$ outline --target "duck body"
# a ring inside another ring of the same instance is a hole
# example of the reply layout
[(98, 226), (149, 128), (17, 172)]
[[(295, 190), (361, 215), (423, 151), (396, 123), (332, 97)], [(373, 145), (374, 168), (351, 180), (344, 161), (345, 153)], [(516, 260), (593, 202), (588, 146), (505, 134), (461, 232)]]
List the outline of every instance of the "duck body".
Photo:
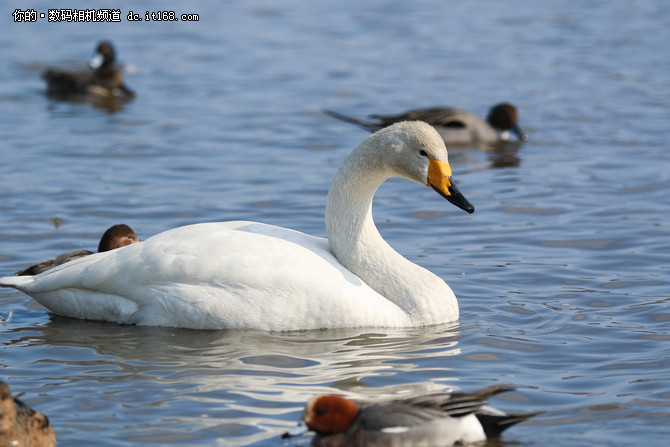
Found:
[(86, 95), (106, 99), (130, 99), (134, 97), (134, 92), (125, 85), (122, 70), (115, 62), (115, 50), (110, 42), (102, 42), (97, 45), (94, 56), (90, 63), (91, 71), (81, 72), (71, 72), (50, 68), (41, 75), (47, 83), (47, 94), (59, 97), (64, 97)]
[(518, 112), (515, 106), (507, 103), (502, 103), (494, 106), (490, 110), (486, 120), (469, 111), (455, 108), (444, 107), (412, 110), (398, 115), (370, 115), (371, 121), (365, 121), (350, 117), (331, 111), (324, 111), (330, 116), (360, 126), (372, 132), (402, 121), (423, 121), (434, 127), (447, 145), (469, 145), (507, 141), (511, 132), (518, 136), (520, 141), (526, 141), (528, 137), (518, 124)]
[(78, 250), (76, 251), (68, 252), (58, 256), (58, 257), (32, 265), (31, 266), (16, 273), (17, 276), (33, 276), (42, 273), (55, 267), (64, 264), (73, 260), (93, 254), (94, 252), (87, 250)]
[(56, 447), (56, 440), (53, 428), (50, 424), (49, 419), (43, 414), (32, 409), (24, 403), (17, 397), (13, 397), (9, 386), (4, 382), (0, 381), (0, 446), (5, 447)]
[(8, 277), (0, 279), (0, 285), (15, 288), (31, 296), (55, 313), (72, 317), (142, 325), (181, 327), (199, 329), (255, 329), (275, 331), (303, 329), (374, 326), (393, 327), (419, 326), (454, 321), (458, 318), (458, 303), (449, 286), (434, 274), (404, 258), (385, 243), (374, 226), (371, 209), (374, 192), (385, 179), (395, 175), (413, 179), (436, 190), (451, 202), (471, 213), (474, 209), (453, 184), (444, 143), (430, 126), (419, 122), (399, 124), (372, 136), (351, 153), (334, 178), (327, 200), (326, 213), (327, 240), (296, 231), (260, 223), (241, 221), (195, 224), (167, 231), (140, 242), (110, 252), (98, 253), (72, 261), (33, 277)]
[(538, 413), (508, 414), (484, 404), (493, 395), (512, 389), (505, 385), (497, 385), (471, 393), (442, 393), (365, 405), (358, 404), (339, 395), (322, 395), (311, 399), (304, 410), (303, 419), (308, 429), (317, 432), (311, 445), (322, 447), (420, 447), (446, 447), (480, 442), (497, 437), (506, 429), (533, 416)]

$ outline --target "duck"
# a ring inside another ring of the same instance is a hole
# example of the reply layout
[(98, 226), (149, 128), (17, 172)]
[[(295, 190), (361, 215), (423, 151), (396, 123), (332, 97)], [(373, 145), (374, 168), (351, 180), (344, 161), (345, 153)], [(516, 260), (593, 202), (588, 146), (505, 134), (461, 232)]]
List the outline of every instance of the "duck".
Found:
[(47, 416), (32, 409), (18, 398), (18, 396), (12, 396), (10, 388), (5, 382), (0, 381), (0, 446), (33, 447), (54, 447), (57, 445), (54, 431)]
[(0, 278), (0, 286), (14, 288), (30, 296), (58, 315), (128, 324), (206, 329), (247, 329), (274, 331), (353, 327), (415, 327), (456, 321), (459, 315), (458, 302), (452, 290), (440, 277), (398, 254), (381, 236), (372, 218), (372, 199), (378, 187), (390, 177), (402, 177), (432, 189), (452, 204), (471, 214), (475, 208), (459, 190), (453, 178), (446, 147), (440, 135), (425, 122), (398, 122), (371, 135), (347, 156), (333, 178), (326, 198), (325, 221), (327, 239), (285, 228), (251, 221), (210, 222), (189, 225), (165, 231), (140, 242), (108, 252), (98, 253), (74, 260), (35, 276), (15, 276)]
[(473, 393), (438, 393), (365, 405), (336, 394), (319, 395), (310, 399), (305, 406), (302, 419), (304, 423), (284, 434), (283, 438), (305, 434), (308, 430), (317, 433), (312, 440), (312, 447), (371, 447), (375, 446), (394, 447), (409, 446), (444, 447), (483, 442), (490, 438), (497, 438), (508, 428), (540, 413), (509, 414), (486, 405), (486, 401), (493, 396), (514, 389), (507, 384), (489, 386)]
[[(98, 252), (104, 252), (125, 246), (134, 243), (140, 242), (139, 238), (135, 232), (127, 225), (123, 224), (117, 224), (109, 228), (103, 233), (98, 246)], [(79, 258), (93, 254), (93, 252), (88, 250), (79, 250), (66, 253), (52, 259), (35, 264), (16, 273), (17, 276), (37, 275), (54, 267)]]
[(485, 120), (470, 111), (447, 107), (410, 110), (402, 114), (389, 116), (381, 115), (371, 115), (370, 118), (376, 121), (366, 121), (351, 117), (329, 110), (324, 110), (324, 113), (334, 118), (357, 125), (369, 131), (375, 131), (401, 121), (420, 120), (432, 125), (442, 137), (447, 145), (471, 145), (493, 143), (510, 140), (510, 132), (515, 134), (521, 142), (528, 141), (528, 136), (519, 125), (519, 116), (517, 108), (513, 105), (508, 103), (500, 103), (491, 108)]
[(47, 94), (57, 97), (83, 95), (89, 95), (95, 98), (128, 100), (134, 97), (135, 93), (125, 85), (122, 69), (115, 63), (116, 55), (112, 43), (108, 41), (102, 41), (96, 46), (93, 58), (89, 63), (90, 71), (82, 72), (70, 72), (57, 69), (49, 68), (43, 72), (42, 77), (47, 83)]

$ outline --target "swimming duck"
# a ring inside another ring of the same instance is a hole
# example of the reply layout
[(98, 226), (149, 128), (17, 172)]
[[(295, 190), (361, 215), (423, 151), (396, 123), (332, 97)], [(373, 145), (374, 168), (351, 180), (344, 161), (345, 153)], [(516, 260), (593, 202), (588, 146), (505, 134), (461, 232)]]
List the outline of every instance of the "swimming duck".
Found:
[[(118, 224), (107, 229), (100, 240), (98, 248), (98, 252), (102, 252), (111, 250), (135, 243), (140, 241), (135, 232), (128, 226), (124, 224)], [(38, 263), (16, 273), (17, 276), (36, 275), (54, 267), (79, 258), (93, 254), (93, 252), (88, 250), (79, 250), (77, 251), (69, 252), (61, 255), (56, 258)]]
[(289, 431), (284, 437), (295, 436), (310, 430), (316, 433), (311, 445), (332, 447), (413, 446), (445, 447), (484, 441), (488, 438), (499, 437), (503, 431), (513, 425), (524, 421), (539, 413), (509, 414), (485, 405), (491, 396), (513, 389), (506, 385), (496, 385), (471, 393), (440, 393), (367, 405), (360, 405), (340, 395), (322, 395), (312, 398), (305, 407), (303, 418), (307, 428)]
[(33, 447), (51, 447), (56, 446), (56, 441), (53, 429), (49, 422), (47, 416), (30, 408), (17, 397), (12, 395), (9, 386), (4, 382), (0, 380), (0, 446)]
[(492, 143), (508, 140), (510, 131), (516, 135), (520, 141), (527, 141), (528, 137), (518, 124), (518, 112), (514, 104), (502, 103), (491, 108), (486, 121), (469, 111), (452, 108), (436, 108), (412, 110), (399, 115), (392, 116), (370, 115), (375, 121), (365, 121), (350, 117), (328, 110), (323, 111), (328, 115), (340, 120), (355, 124), (369, 131), (375, 131), (401, 121), (417, 120), (426, 122), (434, 127), (442, 137), (447, 145), (466, 145), (482, 143)]
[(86, 72), (68, 72), (51, 68), (46, 70), (42, 76), (47, 82), (47, 94), (57, 96), (67, 96), (88, 94), (101, 98), (132, 99), (135, 93), (124, 84), (122, 69), (115, 64), (115, 52), (111, 43), (104, 41), (98, 44), (93, 57), (89, 64), (92, 71)]
[(422, 122), (402, 122), (376, 132), (353, 150), (336, 173), (327, 196), (325, 218), (328, 240), (288, 229), (254, 222), (238, 221), (189, 225), (158, 234), (144, 241), (109, 252), (98, 253), (72, 261), (38, 275), (0, 278), (0, 285), (19, 289), (59, 315), (129, 324), (207, 329), (231, 328), (276, 331), (323, 328), (376, 326), (403, 327), (435, 324), (458, 320), (458, 302), (449, 286), (436, 275), (404, 258), (390, 247), (378, 232), (372, 217), (372, 201), (377, 188), (390, 177), (403, 177), (433, 189), (451, 203), (472, 214), (474, 208), (457, 188), (453, 179), (444, 141), (432, 127)]

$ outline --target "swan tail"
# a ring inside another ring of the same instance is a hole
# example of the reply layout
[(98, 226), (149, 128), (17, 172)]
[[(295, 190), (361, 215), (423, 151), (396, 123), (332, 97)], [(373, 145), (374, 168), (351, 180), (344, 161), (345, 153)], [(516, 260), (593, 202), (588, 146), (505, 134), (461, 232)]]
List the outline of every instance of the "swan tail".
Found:
[(12, 276), (0, 278), (0, 287), (7, 287), (14, 288), (20, 290), (25, 286), (34, 280), (34, 276)]

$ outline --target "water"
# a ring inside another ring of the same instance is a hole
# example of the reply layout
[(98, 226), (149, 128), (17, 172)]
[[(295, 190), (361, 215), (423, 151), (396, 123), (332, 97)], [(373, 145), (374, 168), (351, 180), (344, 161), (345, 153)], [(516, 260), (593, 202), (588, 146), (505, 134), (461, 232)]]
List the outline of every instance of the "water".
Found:
[[(385, 184), (377, 195), (374, 213), (383, 235), (397, 250), (446, 279), (460, 299), (460, 323), (422, 329), (313, 331), (281, 334), (133, 327), (55, 317), (22, 293), (0, 289), (0, 316), (14, 315), (9, 323), (0, 323), (0, 377), (52, 420), (60, 445), (283, 445), (278, 436), (298, 421), (303, 403), (315, 393), (338, 391), (358, 399), (373, 400), (454, 389), (467, 391), (500, 382), (516, 384), (519, 391), (496, 398), (495, 406), (514, 411), (544, 411), (542, 415), (505, 433), (501, 446), (665, 445), (670, 429), (670, 290), (669, 185), (670, 11), (662, 0), (569, 3), (557, 1), (373, 2), (216, 2), (183, 7), (182, 2), (151, 2), (140, 11), (169, 10), (200, 15), (199, 23), (135, 23), (124, 20), (133, 3), (122, 3), (122, 23), (12, 23), (10, 6), (3, 8), (0, 33), (5, 69), (0, 72), (0, 272), (3, 276), (66, 251), (96, 247), (99, 236), (110, 224), (126, 222), (143, 238), (180, 225), (205, 221), (251, 219), (323, 235), (323, 206), (330, 179), (343, 158), (368, 133), (320, 114), (324, 107), (359, 116), (444, 104), (467, 108), (482, 115), (497, 101), (515, 102), (530, 142), (503, 150), (449, 149), (455, 177), (477, 211), (472, 216), (454, 208), (428, 189), (398, 179)], [(126, 80), (139, 96), (116, 111), (47, 99), (38, 73), (46, 66), (83, 64), (100, 38), (111, 38), (130, 73)], [(34, 9), (91, 7), (87, 2), (35, 2)]]

